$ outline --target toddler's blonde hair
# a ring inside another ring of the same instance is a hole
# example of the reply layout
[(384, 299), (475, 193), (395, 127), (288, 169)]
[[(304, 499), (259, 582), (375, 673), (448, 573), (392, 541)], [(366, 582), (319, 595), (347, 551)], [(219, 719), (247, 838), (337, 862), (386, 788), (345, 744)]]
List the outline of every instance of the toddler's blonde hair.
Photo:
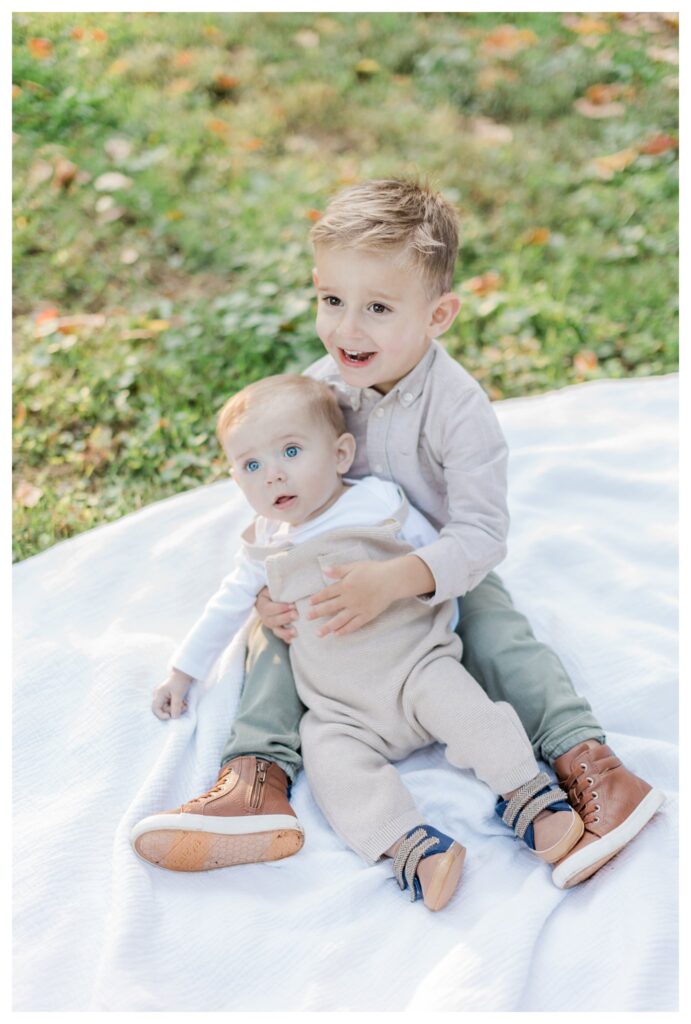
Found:
[(246, 386), (226, 401), (217, 417), (216, 434), (223, 447), (232, 427), (255, 410), (263, 408), (278, 396), (292, 396), (300, 409), (305, 410), (318, 426), (328, 429), (337, 437), (347, 431), (344, 415), (332, 390), (324, 383), (308, 376), (297, 374), (280, 374), (266, 377)]
[(313, 244), (336, 248), (352, 248), (377, 253), (398, 251), (406, 264), (419, 271), (432, 298), (451, 290), (459, 240), (458, 217), (456, 210), (444, 196), (425, 185), (412, 180), (382, 179), (364, 181), (339, 193), (330, 201), (324, 214), (311, 230), (310, 237)]

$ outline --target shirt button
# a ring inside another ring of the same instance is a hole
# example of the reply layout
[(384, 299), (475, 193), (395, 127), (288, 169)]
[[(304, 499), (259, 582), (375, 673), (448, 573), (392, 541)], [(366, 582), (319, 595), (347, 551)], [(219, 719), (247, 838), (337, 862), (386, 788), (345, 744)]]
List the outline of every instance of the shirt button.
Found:
[(379, 408), (375, 411), (375, 415), (379, 418), (383, 417), (385, 411), (381, 408)]
[(403, 403), (407, 405), (408, 404), (413, 401), (413, 395), (409, 392), (407, 392), (403, 394), (402, 399)]

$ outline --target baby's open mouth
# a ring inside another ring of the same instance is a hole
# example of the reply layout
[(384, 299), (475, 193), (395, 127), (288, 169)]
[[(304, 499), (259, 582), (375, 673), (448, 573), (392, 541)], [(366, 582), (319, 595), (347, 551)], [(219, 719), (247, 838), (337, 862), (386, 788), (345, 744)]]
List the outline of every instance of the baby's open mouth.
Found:
[(368, 365), (377, 354), (374, 352), (361, 352), (353, 350), (348, 350), (343, 348), (339, 348), (339, 354), (341, 361), (346, 365), (355, 366), (361, 366)]
[(282, 495), (277, 498), (273, 503), (274, 507), (283, 508), (291, 504), (295, 501), (297, 496), (291, 495)]

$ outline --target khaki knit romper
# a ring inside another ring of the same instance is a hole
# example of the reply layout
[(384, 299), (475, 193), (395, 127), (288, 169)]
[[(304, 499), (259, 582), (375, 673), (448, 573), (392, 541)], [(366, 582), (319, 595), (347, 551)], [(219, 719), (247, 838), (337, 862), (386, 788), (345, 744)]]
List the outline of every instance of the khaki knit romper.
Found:
[(539, 769), (521, 722), (510, 704), (493, 702), (460, 663), (462, 641), (450, 628), (455, 602), (448, 601), (432, 606), (417, 597), (396, 602), (375, 620), (351, 634), (316, 636), (325, 619), (307, 620), (309, 597), (332, 582), (321, 569), (336, 564), (399, 557), (415, 549), (397, 538), (406, 510), (402, 505), (397, 518), (372, 527), (336, 528), (301, 544), (269, 549), (247, 544), (249, 557), (265, 561), (270, 595), (275, 602), (295, 602), (300, 617), (294, 624), (297, 634), (289, 648), (297, 692), (307, 709), (300, 726), (304, 766), (314, 797), (336, 833), (368, 862), (375, 862), (400, 836), (425, 821), (392, 763), (437, 740), (447, 745), (447, 759), (458, 768), (469, 768), (497, 794), (507, 793), (537, 775)]

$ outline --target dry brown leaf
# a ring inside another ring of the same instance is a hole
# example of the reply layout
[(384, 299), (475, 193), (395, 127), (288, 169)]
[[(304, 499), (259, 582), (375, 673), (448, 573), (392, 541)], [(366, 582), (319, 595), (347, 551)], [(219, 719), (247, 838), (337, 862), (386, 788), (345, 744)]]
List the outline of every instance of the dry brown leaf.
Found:
[(23, 479), (20, 479), (15, 490), (14, 497), (15, 502), (25, 508), (34, 508), (44, 493), (40, 488)]
[(242, 149), (252, 152), (261, 149), (264, 145), (263, 139), (255, 138), (249, 138), (241, 141), (239, 144)]
[(21, 400), (17, 405), (16, 411), (13, 422), (16, 428), (21, 428), (26, 420), (27, 414), (27, 409), (26, 404)]
[(632, 147), (604, 156), (595, 158), (592, 162), (592, 166), (599, 177), (604, 180), (610, 180), (619, 172), (623, 170), (635, 161), (639, 154), (638, 149)]
[(90, 31), (91, 38), (95, 41), (100, 42), (105, 42), (107, 39), (107, 33), (104, 29), (96, 28)]
[(132, 179), (116, 171), (111, 172), (107, 172), (99, 176), (94, 182), (94, 187), (96, 191), (111, 192), (130, 188), (134, 183)]
[(530, 29), (520, 29), (511, 24), (505, 24), (496, 27), (486, 35), (481, 45), (481, 49), (485, 54), (502, 59), (509, 59), (521, 50), (536, 43), (538, 39), (537, 35)]
[(207, 129), (214, 134), (221, 136), (226, 136), (229, 131), (229, 127), (228, 123), (218, 118), (209, 118), (206, 122)]
[(31, 56), (36, 59), (43, 60), (52, 56), (53, 50), (53, 43), (49, 40), (45, 38), (29, 38), (27, 45)]
[(365, 79), (376, 75), (381, 69), (379, 64), (376, 60), (369, 58), (364, 58), (355, 65), (355, 71), (359, 78)]
[(306, 218), (314, 222), (316, 222), (321, 219), (322, 215), (323, 215), (321, 211), (314, 209), (307, 209), (305, 213)]
[(583, 376), (593, 372), (598, 366), (598, 358), (595, 352), (585, 349), (578, 352), (574, 357), (573, 362), (573, 366), (578, 375)]
[(86, 31), (82, 26), (74, 26), (70, 32), (70, 36), (72, 39), (79, 40), (83, 39)]
[(673, 65), (678, 65), (679, 61), (679, 53), (677, 47), (663, 47), (651, 46), (646, 49), (647, 55), (653, 60), (657, 62), (667, 63)]
[(131, 154), (133, 146), (132, 142), (128, 139), (120, 137), (112, 137), (105, 142), (104, 149), (107, 155), (115, 162), (122, 162), (128, 159)]
[(659, 134), (652, 137), (639, 147), (639, 152), (648, 155), (658, 155), (673, 149), (677, 149), (679, 144), (678, 139), (672, 136), (664, 134)]
[(475, 276), (461, 283), (461, 287), (466, 290), (470, 291), (477, 296), (483, 297), (498, 290), (502, 282), (499, 274), (494, 271), (488, 271), (480, 275)]
[(23, 91), (19, 85), (13, 84), (12, 87), (12, 99), (14, 100), (21, 96)]
[(609, 33), (611, 30), (609, 24), (601, 18), (593, 17), (589, 15), (580, 16), (573, 14), (566, 14), (562, 19), (562, 23), (568, 28), (580, 35), (601, 35)]
[(53, 185), (57, 188), (67, 189), (75, 180), (78, 170), (77, 166), (70, 161), (64, 158), (59, 158), (56, 163), (53, 176)]
[(126, 72), (130, 65), (130, 61), (126, 58), (118, 58), (108, 67), (108, 74), (114, 76), (120, 75)]
[(626, 108), (622, 103), (616, 102), (600, 104), (593, 103), (584, 98), (580, 98), (574, 102), (573, 106), (575, 110), (584, 116), (594, 119), (602, 119), (620, 116), (626, 113)]
[(192, 52), (188, 50), (178, 51), (173, 60), (173, 65), (178, 68), (182, 68), (190, 66), (193, 62), (194, 56)]
[(545, 245), (549, 240), (551, 236), (551, 233), (549, 229), (545, 227), (534, 227), (528, 231), (523, 235), (521, 240), (524, 245)]

